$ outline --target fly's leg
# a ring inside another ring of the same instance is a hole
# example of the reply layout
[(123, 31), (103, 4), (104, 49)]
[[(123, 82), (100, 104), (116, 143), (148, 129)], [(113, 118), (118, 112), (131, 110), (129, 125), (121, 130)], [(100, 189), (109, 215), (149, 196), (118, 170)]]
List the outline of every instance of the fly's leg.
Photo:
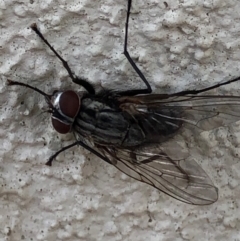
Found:
[[(132, 96), (140, 94), (150, 94), (152, 91), (151, 87), (147, 80), (143, 74), (134, 62), (129, 54), (127, 49), (128, 39), (128, 28), (130, 13), (131, 8), (132, 0), (128, 0), (128, 4), (126, 21), (125, 28), (125, 35), (124, 50), (124, 54), (133, 68), (137, 73), (142, 80), (146, 85), (147, 89), (130, 90), (121, 92), (118, 94), (123, 95)], [(240, 80), (240, 77), (237, 77), (230, 80), (219, 83), (209, 87), (198, 90), (187, 90), (178, 92), (171, 95), (171, 94), (168, 96), (173, 96), (180, 95), (178, 96), (189, 95), (187, 94), (192, 95), (198, 94), (217, 88), (221, 86), (227, 85), (229, 84)]]
[(46, 163), (46, 165), (51, 166), (52, 166), (52, 163), (55, 158), (61, 153), (77, 145), (79, 145), (86, 149), (97, 156), (110, 164), (112, 164), (107, 158), (83, 142), (79, 140), (80, 141), (77, 141), (69, 145), (64, 147), (58, 151), (53, 155), (52, 155)]
[(198, 90), (188, 90), (182, 91), (172, 94), (168, 95), (171, 96), (176, 96), (193, 95), (199, 94), (213, 89), (217, 88), (221, 86), (227, 85), (229, 84), (240, 80), (240, 77), (236, 77), (236, 78), (226, 81), (222, 82), (223, 83), (218, 83), (212, 86)]
[(69, 75), (73, 82), (77, 84), (82, 86), (83, 87), (91, 94), (95, 94), (95, 90), (93, 86), (86, 80), (75, 76), (74, 75), (68, 64), (57, 52), (50, 44), (40, 31), (35, 23), (31, 25), (31, 29), (37, 34), (52, 51), (62, 63), (64, 67), (67, 71)]
[(147, 88), (143, 89), (131, 90), (123, 91), (117, 94), (123, 95), (132, 96), (140, 94), (148, 94), (152, 93), (152, 90), (150, 85), (147, 80), (143, 74), (137, 66), (129, 54), (128, 49), (127, 51), (128, 39), (128, 29), (130, 13), (131, 8), (132, 0), (128, 0), (127, 14), (125, 27), (125, 31), (124, 50), (124, 54), (133, 68), (134, 69), (145, 84)]
[(77, 145), (78, 145), (78, 141), (75, 142), (69, 145), (64, 147), (60, 150), (55, 153), (55, 154), (51, 156), (47, 162), (45, 164), (49, 166), (52, 166), (52, 163), (55, 158), (61, 153), (67, 150), (68, 149), (69, 149)]

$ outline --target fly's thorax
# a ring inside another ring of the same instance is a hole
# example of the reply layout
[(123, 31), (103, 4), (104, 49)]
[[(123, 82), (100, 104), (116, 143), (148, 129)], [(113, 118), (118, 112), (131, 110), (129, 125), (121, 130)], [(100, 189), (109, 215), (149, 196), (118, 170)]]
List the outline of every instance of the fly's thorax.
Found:
[(52, 124), (55, 130), (61, 134), (65, 134), (71, 132), (73, 123), (80, 109), (81, 102), (81, 98), (78, 93), (72, 90), (69, 90), (65, 91), (55, 91), (53, 94), (51, 98), (52, 110)]
[(76, 117), (73, 128), (76, 134), (82, 136), (90, 138), (96, 143), (103, 145), (113, 145), (130, 147), (140, 145), (144, 140), (144, 134), (141, 129), (136, 122), (136, 121), (131, 115), (119, 108), (118, 103), (113, 100), (112, 102), (90, 96), (82, 98), (81, 103), (81, 107), (77, 117)]

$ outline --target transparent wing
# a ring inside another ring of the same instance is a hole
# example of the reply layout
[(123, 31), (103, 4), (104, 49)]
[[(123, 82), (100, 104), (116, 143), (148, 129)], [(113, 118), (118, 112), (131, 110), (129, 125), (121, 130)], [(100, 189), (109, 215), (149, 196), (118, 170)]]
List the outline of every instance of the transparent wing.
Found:
[[(229, 96), (207, 95), (187, 95), (183, 96), (165, 95), (144, 95), (146, 96), (124, 97), (118, 99), (122, 102), (121, 108), (125, 109), (130, 107), (142, 115), (146, 114), (153, 113), (157, 116), (161, 117), (166, 120), (167, 125), (174, 125), (173, 120), (178, 120), (183, 122), (185, 128), (199, 130), (209, 130), (225, 125), (236, 122), (236, 121), (240, 120), (240, 97), (236, 96)], [(176, 113), (175, 117), (164, 113), (170, 113)]]
[[(167, 155), (158, 148), (160, 147), (146, 147), (146, 151), (143, 150), (145, 149), (132, 151), (124, 149), (118, 149), (114, 147), (103, 147), (98, 146), (98, 151), (118, 169), (127, 175), (137, 180), (147, 184), (176, 199), (189, 204), (200, 205), (207, 205), (215, 202), (218, 198), (218, 189), (215, 187), (210, 179), (201, 167), (192, 159), (173, 160)], [(153, 154), (157, 152), (160, 154)]]
[[(240, 97), (236, 96), (201, 95), (187, 95), (183, 96), (165, 95), (141, 95), (143, 96), (123, 97), (119, 98), (121, 108), (134, 117), (137, 116), (138, 121), (144, 129), (146, 135), (150, 141), (158, 142), (162, 149), (164, 145), (164, 153), (174, 159), (178, 159), (183, 150), (180, 148), (177, 152), (175, 149), (176, 143), (178, 142), (191, 144), (192, 137), (199, 138), (199, 133), (203, 131), (208, 131), (218, 127), (230, 124), (240, 120)], [(188, 148), (182, 159), (185, 159), (195, 151), (189, 148)]]
[(84, 139), (83, 141), (81, 136), (75, 133), (76, 138), (80, 141), (85, 143), (88, 147), (87, 149), (108, 163), (113, 165), (122, 172), (138, 181), (145, 183), (178, 200), (189, 204), (198, 205), (208, 205), (214, 203), (218, 198), (218, 189), (213, 184), (211, 180), (202, 168), (192, 159), (188, 158), (188, 152), (183, 151), (183, 148), (176, 143), (171, 150), (178, 153), (178, 159), (174, 159), (164, 152), (167, 146), (163, 145), (158, 145), (142, 146), (133, 150), (119, 148), (112, 146), (103, 146), (95, 144), (88, 139)]

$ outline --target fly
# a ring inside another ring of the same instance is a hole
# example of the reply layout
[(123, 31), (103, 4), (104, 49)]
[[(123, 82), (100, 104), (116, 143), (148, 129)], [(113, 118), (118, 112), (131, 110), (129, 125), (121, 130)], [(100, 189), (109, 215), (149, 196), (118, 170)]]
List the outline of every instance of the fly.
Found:
[(204, 130), (209, 130), (240, 120), (240, 100), (239, 96), (217, 95), (212, 95), (207, 91), (238, 81), (240, 77), (199, 90), (187, 90), (171, 94), (153, 94), (150, 84), (130, 56), (127, 48), (128, 44), (128, 27), (132, 0), (128, 0), (125, 30), (124, 54), (131, 65), (146, 86), (144, 89), (140, 89), (121, 91), (114, 90), (96, 93), (94, 87), (85, 79), (75, 76), (67, 63), (48, 42), (35, 24), (31, 25), (32, 30), (40, 37), (62, 63), (72, 81), (86, 89), (85, 93), (79, 93), (73, 90), (55, 91), (51, 94), (47, 94), (37, 88), (24, 83), (8, 80), (8, 85), (20, 85), (31, 89), (44, 96), (51, 114), (52, 125), (56, 131), (62, 134), (72, 132), (75, 137), (75, 142), (63, 148), (50, 157), (46, 164), (51, 166), (54, 159), (62, 152), (78, 144), (132, 178), (147, 184), (180, 201), (195, 205), (206, 205), (214, 203), (218, 198), (218, 190), (205, 172), (191, 157), (190, 153), (181, 145), (181, 141)]

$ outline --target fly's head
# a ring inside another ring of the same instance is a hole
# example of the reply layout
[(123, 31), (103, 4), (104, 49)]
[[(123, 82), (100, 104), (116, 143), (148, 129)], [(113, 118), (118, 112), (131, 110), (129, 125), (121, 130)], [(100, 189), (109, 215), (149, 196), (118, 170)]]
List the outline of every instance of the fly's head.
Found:
[(60, 91), (54, 91), (52, 95), (49, 95), (37, 88), (20, 82), (9, 80), (8, 81), (8, 85), (17, 85), (24, 86), (33, 90), (39, 93), (44, 96), (49, 108), (48, 111), (51, 115), (52, 124), (54, 128), (58, 133), (65, 134), (71, 132), (74, 121), (80, 109), (81, 102), (81, 98), (78, 94), (78, 93), (72, 90)]

